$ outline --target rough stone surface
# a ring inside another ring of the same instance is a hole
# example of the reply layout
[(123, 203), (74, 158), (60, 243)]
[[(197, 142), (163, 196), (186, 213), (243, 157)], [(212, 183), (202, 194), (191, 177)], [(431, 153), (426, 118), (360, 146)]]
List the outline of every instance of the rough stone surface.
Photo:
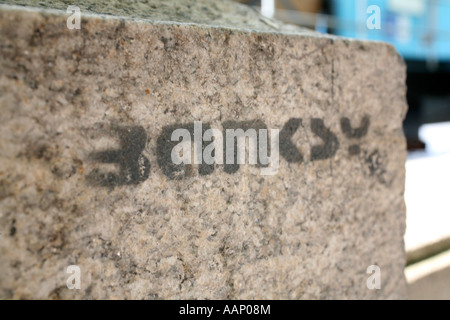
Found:
[[(83, 17), (80, 31), (66, 28), (66, 1), (46, 1), (47, 8), (32, 9), (39, 1), (1, 1), (0, 16), (0, 298), (88, 298), (174, 299), (183, 298), (214, 299), (237, 298), (292, 299), (405, 298), (403, 234), (405, 230), (404, 181), (405, 143), (401, 124), (406, 111), (405, 66), (395, 50), (387, 44), (360, 42), (316, 34), (259, 18), (254, 11), (228, 2), (178, 1), (171, 6), (162, 1), (78, 1)], [(181, 124), (188, 128), (196, 120), (218, 129), (234, 124), (281, 129), (279, 174), (264, 177), (257, 166), (243, 165), (234, 173), (220, 164), (215, 167), (191, 166), (176, 171), (164, 160), (171, 147), (164, 134)], [(68, 265), (81, 267), (81, 290), (69, 290), (66, 286)], [(369, 265), (381, 267), (381, 290), (369, 290), (366, 285)]]

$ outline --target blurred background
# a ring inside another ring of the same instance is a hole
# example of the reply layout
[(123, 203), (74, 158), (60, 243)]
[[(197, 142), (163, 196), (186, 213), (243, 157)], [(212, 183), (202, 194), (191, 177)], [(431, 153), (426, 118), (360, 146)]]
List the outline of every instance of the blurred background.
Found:
[(407, 265), (405, 272), (409, 284), (408, 297), (412, 299), (450, 299), (450, 0), (237, 0), (258, 9), (265, 16), (318, 31), (358, 39), (384, 41), (393, 44), (404, 59), (407, 65), (407, 78), (409, 111), (404, 123), (404, 129), (407, 139), (409, 155), (406, 165), (406, 181), (407, 229), (405, 237), (405, 244), (407, 252)]

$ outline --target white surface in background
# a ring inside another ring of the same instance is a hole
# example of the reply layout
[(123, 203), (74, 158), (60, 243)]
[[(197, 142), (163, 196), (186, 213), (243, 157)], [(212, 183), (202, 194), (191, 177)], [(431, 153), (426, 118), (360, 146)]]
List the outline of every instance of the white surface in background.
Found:
[(275, 0), (261, 0), (261, 14), (266, 17), (271, 18), (274, 16), (275, 10)]
[(439, 241), (439, 239), (450, 237), (450, 122), (425, 125), (420, 128), (419, 133), (420, 139), (426, 143), (426, 151), (410, 153), (406, 164), (406, 181), (405, 198), (407, 209), (407, 228), (405, 237), (406, 251), (411, 250), (424, 245)]
[(426, 0), (388, 0), (388, 6), (389, 10), (403, 15), (414, 15), (418, 16), (423, 15), (426, 9)]
[(419, 130), (419, 137), (427, 144), (426, 151), (429, 155), (447, 154), (450, 153), (450, 122), (445, 122), (441, 123), (422, 125)]

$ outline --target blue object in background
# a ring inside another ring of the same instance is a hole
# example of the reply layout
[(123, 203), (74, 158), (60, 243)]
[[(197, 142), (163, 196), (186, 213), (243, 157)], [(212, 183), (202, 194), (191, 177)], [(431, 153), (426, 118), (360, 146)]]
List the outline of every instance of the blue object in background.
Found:
[[(335, 33), (342, 36), (354, 38), (383, 41), (393, 44), (399, 52), (405, 59), (433, 61), (444, 63), (450, 63), (450, 0), (333, 0), (331, 8), (337, 20)], [(367, 13), (367, 8), (373, 4), (380, 8), (381, 20), (380, 29), (368, 29), (367, 20), (374, 13)]]

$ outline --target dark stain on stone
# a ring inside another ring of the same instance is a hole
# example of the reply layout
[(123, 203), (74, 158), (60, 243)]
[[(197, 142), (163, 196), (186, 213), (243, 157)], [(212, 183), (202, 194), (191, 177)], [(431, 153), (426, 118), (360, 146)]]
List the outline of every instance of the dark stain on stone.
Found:
[(24, 156), (27, 160), (31, 160), (35, 159), (42, 160), (49, 162), (54, 158), (57, 152), (58, 146), (56, 145), (52, 146), (46, 142), (35, 141), (29, 143), (25, 149), (16, 156), (19, 158)]
[(14, 218), (11, 223), (11, 225), (10, 229), (9, 234), (11, 237), (15, 236), (17, 230), (15, 226), (16, 221)]
[(311, 121), (311, 131), (319, 137), (325, 142), (321, 145), (311, 147), (311, 161), (322, 160), (328, 159), (334, 156), (336, 152), (339, 148), (339, 142), (335, 134), (331, 132), (331, 130), (325, 127), (323, 119), (313, 118)]
[(147, 139), (147, 135), (144, 129), (140, 126), (122, 126), (124, 127), (113, 126), (112, 131), (116, 133), (119, 139), (121, 148), (116, 150), (109, 150), (91, 153), (90, 158), (95, 161), (102, 163), (112, 163), (118, 164), (120, 169), (119, 174), (111, 173), (100, 173), (98, 169), (93, 171), (89, 174), (88, 179), (92, 184), (102, 186), (113, 187), (123, 185), (137, 185), (148, 178), (150, 169), (150, 164), (147, 158), (141, 154), (146, 145)]
[(345, 117), (344, 116), (341, 120), (341, 127), (342, 131), (348, 139), (359, 139), (367, 135), (370, 124), (370, 119), (368, 115), (364, 116), (359, 127), (358, 128), (354, 128), (351, 126), (351, 122), (349, 118)]
[(49, 147), (46, 145), (40, 145), (35, 152), (35, 156), (37, 159), (41, 159), (50, 160), (52, 156), (51, 155), (48, 151), (49, 151)]
[(353, 145), (349, 147), (349, 153), (351, 156), (355, 156), (360, 154), (360, 146), (358, 145)]
[[(172, 150), (180, 141), (171, 141), (172, 133), (177, 129), (184, 129), (188, 130), (191, 136), (191, 142), (194, 142), (194, 123), (189, 123), (187, 124), (176, 124), (163, 127), (162, 132), (157, 139), (157, 144), (156, 148), (157, 154), (157, 162), (162, 171), (169, 179), (180, 180), (193, 175), (193, 165), (178, 164), (180, 165), (172, 163), (171, 154)], [(203, 176), (211, 174), (214, 170), (214, 165), (210, 165), (203, 163), (199, 165), (198, 173)], [(206, 130), (210, 129), (210, 125), (206, 123), (202, 123), (202, 138)], [(202, 142), (202, 154), (206, 146)]]
[(389, 185), (389, 184), (386, 180), (385, 176), (386, 172), (386, 157), (381, 154), (379, 150), (376, 150), (370, 153), (366, 151), (365, 150), (363, 158), (369, 170), (370, 176), (372, 176), (376, 177), (379, 182), (384, 185)]
[(299, 163), (303, 162), (303, 156), (294, 144), (291, 139), (302, 123), (302, 119), (298, 118), (291, 118), (283, 127), (280, 132), (279, 139), (280, 155), (286, 159), (290, 163)]

